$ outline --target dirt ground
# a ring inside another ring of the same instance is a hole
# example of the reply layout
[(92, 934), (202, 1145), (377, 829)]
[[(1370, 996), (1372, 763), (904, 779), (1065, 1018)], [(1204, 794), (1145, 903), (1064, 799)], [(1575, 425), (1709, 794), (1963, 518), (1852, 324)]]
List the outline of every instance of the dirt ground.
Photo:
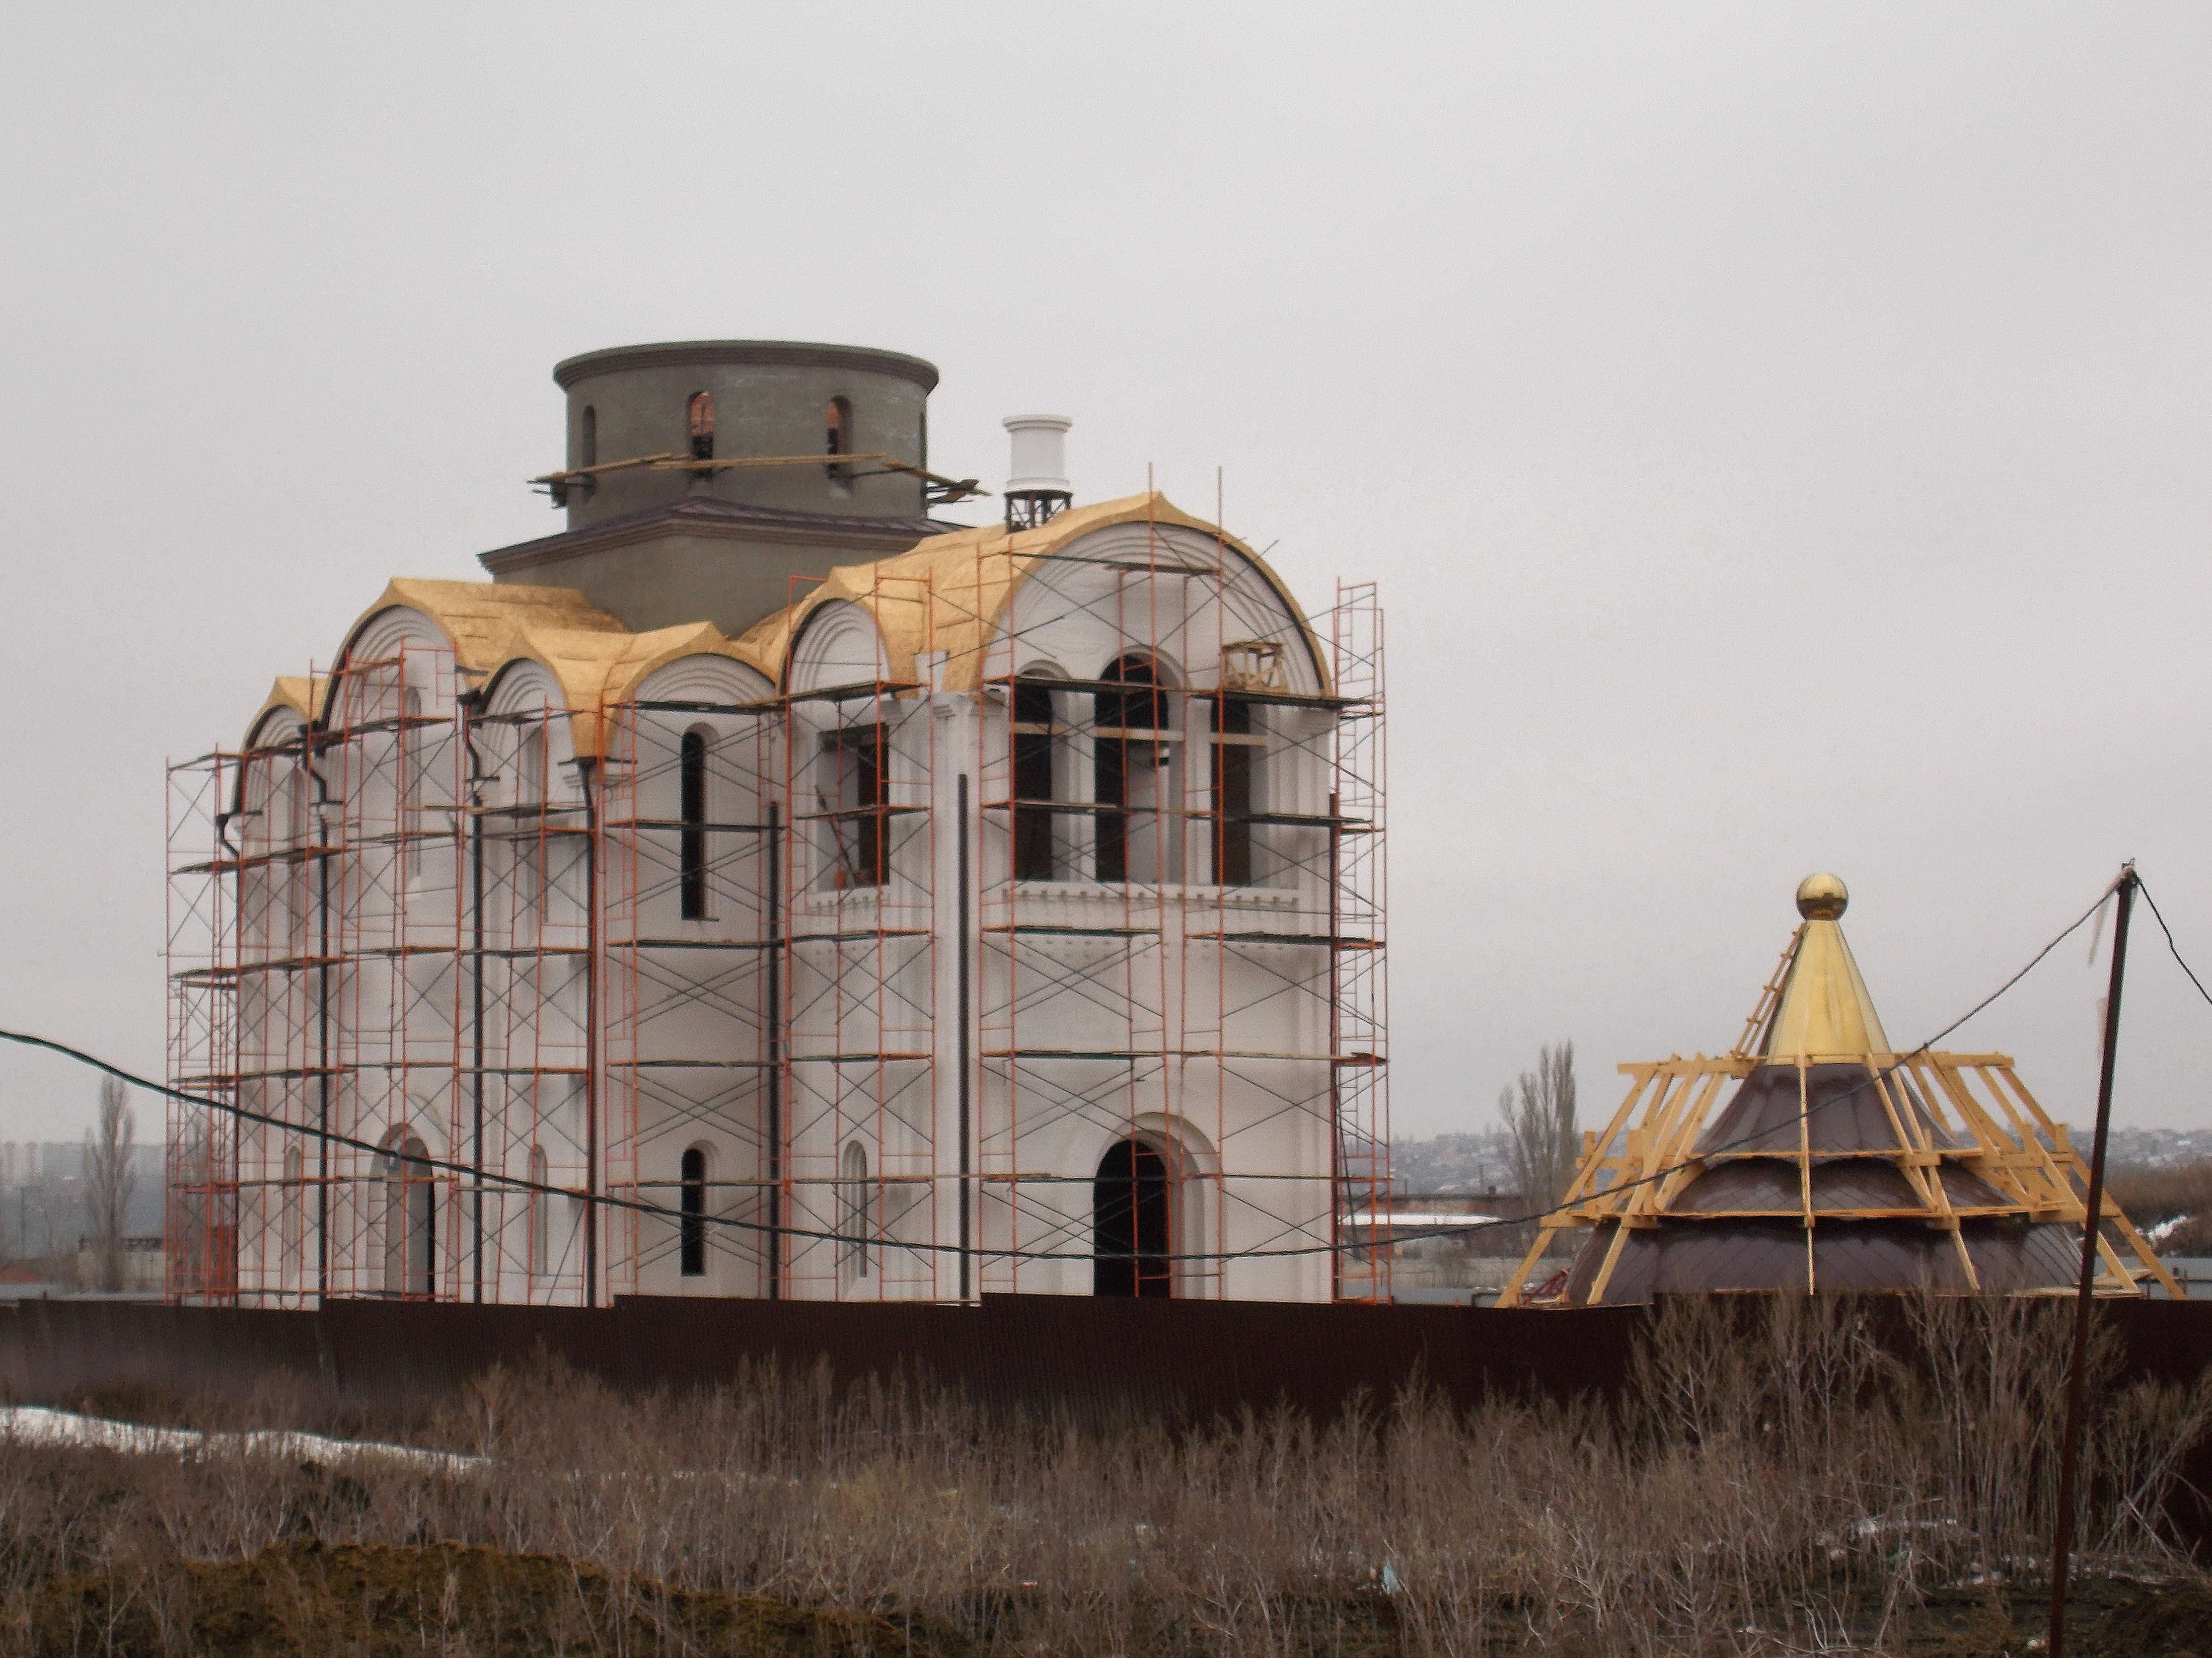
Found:
[[(2212, 1591), (2192, 1581), (2158, 1584), (2089, 1576), (2075, 1582), (2068, 1599), (2067, 1658), (2212, 1658)], [(1891, 1649), (1907, 1658), (2030, 1658), (2044, 1651), (2049, 1618), (2048, 1597), (2039, 1589), (2032, 1593), (1964, 1590), (1937, 1590), (1908, 1616), (1904, 1630), (1892, 1638)]]
[[(659, 1658), (973, 1658), (974, 1644), (942, 1622), (802, 1610), (773, 1600), (674, 1590), (646, 1579), (619, 1577), (566, 1559), (446, 1544), (332, 1546), (302, 1540), (234, 1563), (173, 1563), (149, 1576), (85, 1579), (52, 1586), (27, 1611), (26, 1650), (36, 1658), (423, 1658), (431, 1653), (481, 1658), (564, 1658), (584, 1654)], [(2212, 1658), (2212, 1590), (2197, 1582), (2147, 1583), (2090, 1577), (2069, 1596), (2069, 1653), (2075, 1658)], [(1911, 1612), (1882, 1645), (1861, 1649), (1902, 1658), (2030, 1658), (2042, 1650), (2048, 1604), (2040, 1594), (1941, 1590)], [(1387, 1600), (1315, 1616), (1310, 1646), (1349, 1658), (1389, 1658), (1404, 1649)], [(1185, 1655), (1194, 1649), (1186, 1632), (1163, 1643)]]
[(622, 1578), (555, 1556), (513, 1554), (456, 1545), (328, 1546), (309, 1540), (271, 1548), (243, 1563), (174, 1563), (146, 1577), (87, 1579), (52, 1586), (30, 1610), (28, 1651), (40, 1658), (99, 1653), (116, 1658), (395, 1658), (466, 1653), (472, 1658), (541, 1658), (541, 1655), (616, 1654), (641, 1658), (680, 1654), (722, 1658), (963, 1658), (968, 1643), (945, 1627), (792, 1607), (774, 1600), (672, 1591), (647, 1580)]

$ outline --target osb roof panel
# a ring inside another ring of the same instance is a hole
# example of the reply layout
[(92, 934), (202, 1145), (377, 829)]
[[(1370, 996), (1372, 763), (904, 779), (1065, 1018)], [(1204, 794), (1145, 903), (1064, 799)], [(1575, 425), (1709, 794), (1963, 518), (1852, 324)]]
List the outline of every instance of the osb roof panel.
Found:
[(278, 676), (273, 682), (270, 693), (248, 724), (247, 732), (255, 732), (270, 713), (281, 708), (296, 714), (304, 722), (311, 722), (318, 717), (320, 702), (329, 683), (326, 676)]
[(593, 756), (600, 750), (602, 710), (629, 698), (649, 673), (681, 655), (714, 654), (740, 661), (775, 683), (778, 667), (704, 621), (637, 634), (573, 589), (517, 584), (396, 578), (348, 633), (349, 642), (375, 617), (396, 608), (411, 609), (428, 617), (452, 641), (457, 665), (481, 676), (493, 676), (518, 661), (534, 660), (553, 675), (572, 717), (576, 753)]
[(810, 616), (822, 605), (844, 600), (870, 612), (883, 639), (893, 679), (917, 679), (916, 657), (930, 650), (945, 653), (945, 688), (973, 691), (981, 684), (987, 650), (1016, 590), (1038, 566), (1088, 533), (1122, 525), (1145, 523), (1196, 531), (1249, 562), (1277, 592), (1302, 631), (1324, 690), (1329, 689), (1327, 659), (1285, 583), (1252, 549), (1154, 492), (1066, 509), (1039, 528), (1014, 532), (990, 525), (930, 537), (907, 552), (865, 564), (839, 567), (803, 600), (750, 628), (738, 641), (764, 659), (785, 664), (792, 641)]
[(629, 701), (646, 677), (668, 662), (685, 656), (717, 655), (737, 660), (774, 680), (773, 670), (743, 644), (729, 641), (710, 623), (696, 623), (640, 634), (601, 632), (538, 626), (514, 627), (498, 641), (495, 653), (501, 667), (520, 660), (534, 660), (555, 677), (573, 719), (573, 738), (579, 755), (596, 755), (602, 750), (604, 710)]
[[(457, 665), (478, 677), (490, 676), (518, 659), (536, 660), (553, 674), (574, 718), (578, 752), (598, 752), (601, 709), (623, 701), (656, 668), (680, 655), (709, 653), (739, 660), (778, 686), (783, 683), (790, 645), (808, 616), (823, 604), (844, 599), (870, 612), (884, 641), (893, 678), (917, 678), (916, 655), (930, 648), (948, 653), (945, 686), (970, 691), (980, 686), (986, 649), (1018, 585), (1040, 564), (1089, 532), (1124, 524), (1149, 523), (1199, 531), (1247, 561), (1273, 587), (1302, 630), (1326, 690), (1328, 662), (1284, 583), (1251, 549), (1153, 493), (1066, 509), (1037, 529), (1013, 533), (993, 525), (948, 531), (881, 561), (838, 568), (802, 602), (769, 616), (733, 641), (704, 622), (638, 635), (573, 588), (517, 584), (396, 577), (347, 632), (349, 647), (374, 618), (398, 607), (424, 614), (452, 641)], [(261, 712), (281, 703), (312, 718), (327, 683), (285, 680)]]

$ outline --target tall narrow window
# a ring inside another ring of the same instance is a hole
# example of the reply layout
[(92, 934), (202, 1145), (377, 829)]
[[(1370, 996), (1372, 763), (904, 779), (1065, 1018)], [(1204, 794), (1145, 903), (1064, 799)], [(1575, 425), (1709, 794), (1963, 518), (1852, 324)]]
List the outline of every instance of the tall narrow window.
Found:
[(546, 744), (549, 732), (544, 723), (525, 721), (518, 726), (514, 817), (515, 896), (519, 934), (526, 936), (542, 923), (550, 847), (546, 837), (547, 770)]
[(422, 868), (422, 835), (427, 823), (422, 811), (428, 765), (424, 750), (428, 728), (421, 724), (424, 704), (420, 689), (407, 685), (402, 694), (402, 717), (398, 735), (401, 761), (401, 793), (398, 828), (402, 838), (404, 873), (410, 880), (419, 878)]
[(1051, 805), (1055, 799), (1055, 773), (1058, 746), (1054, 694), (1048, 685), (1027, 676), (1017, 681), (1012, 695), (1013, 850), (1015, 879), (1050, 881), (1055, 875), (1054, 841), (1057, 825)]
[(1255, 780), (1266, 739), (1254, 732), (1253, 705), (1223, 693), (1213, 704), (1212, 806), (1215, 881), (1224, 887), (1254, 884), (1253, 821)]
[[(825, 418), (825, 453), (833, 457), (848, 455), (853, 452), (851, 436), (851, 404), (845, 397), (832, 398), (827, 406)], [(844, 483), (851, 477), (850, 469), (843, 465), (833, 465), (826, 469), (828, 477), (834, 482)]]
[(282, 1250), (280, 1287), (289, 1289), (302, 1288), (305, 1221), (304, 1162), (302, 1149), (295, 1145), (288, 1148), (284, 1155), (282, 1193)]
[(1167, 1297), (1172, 1294), (1170, 1183), (1166, 1162), (1157, 1149), (1133, 1136), (1111, 1146), (1100, 1162), (1093, 1184), (1094, 1294), (1102, 1297)]
[(842, 1182), (839, 1225), (841, 1268), (847, 1284), (866, 1284), (872, 1277), (872, 1237), (873, 1218), (868, 1180), (868, 1157), (865, 1147), (857, 1141), (848, 1144), (842, 1155)]
[(287, 776), (285, 786), (285, 834), (287, 844), (293, 848), (301, 848), (309, 845), (311, 811), (311, 780), (304, 761), (293, 768)]
[(681, 916), (686, 920), (702, 920), (709, 917), (708, 808), (708, 740), (707, 732), (696, 728), (684, 732), (680, 742), (679, 861)]
[[(305, 856), (295, 856), (284, 865), (289, 941), (286, 953), (296, 962), (308, 954), (316, 865)], [(295, 853), (303, 853), (311, 846), (311, 781), (304, 759), (289, 772), (285, 786), (286, 842)]]
[(1173, 733), (1169, 696), (1160, 683), (1158, 668), (1149, 658), (1133, 653), (1117, 659), (1103, 677), (1118, 689), (1099, 691), (1095, 697), (1095, 800), (1104, 808), (1097, 817), (1097, 872), (1100, 881), (1149, 883), (1174, 878), (1175, 819), (1162, 813), (1173, 796)]
[(578, 452), (578, 466), (588, 468), (598, 465), (598, 440), (596, 406), (586, 404), (580, 416)]
[(703, 391), (693, 394), (686, 409), (690, 455), (695, 460), (710, 460), (714, 454), (715, 410), (712, 394)]
[(888, 877), (888, 838), (886, 833), (885, 726), (878, 724), (841, 728), (823, 735), (825, 758), (834, 780), (834, 792), (824, 791), (825, 817), (834, 859), (832, 885), (836, 889), (882, 886)]
[(680, 1275), (691, 1278), (706, 1275), (706, 1233), (707, 1157), (703, 1150), (696, 1146), (684, 1151), (681, 1161), (680, 1196)]
[(542, 1145), (532, 1146), (529, 1156), (527, 1177), (531, 1186), (526, 1212), (528, 1268), (533, 1278), (542, 1278), (549, 1275), (550, 1257), (551, 1201), (546, 1187), (550, 1184), (548, 1158)]

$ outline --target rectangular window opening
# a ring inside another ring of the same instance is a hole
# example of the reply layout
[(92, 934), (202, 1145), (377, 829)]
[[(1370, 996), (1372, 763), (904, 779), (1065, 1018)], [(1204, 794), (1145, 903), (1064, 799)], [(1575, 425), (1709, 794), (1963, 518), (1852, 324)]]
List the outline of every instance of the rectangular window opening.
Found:
[(879, 724), (842, 728), (823, 734), (823, 741), (830, 786), (822, 792), (821, 800), (830, 868), (830, 885), (836, 890), (881, 887), (888, 881), (886, 726)]
[(1215, 701), (1214, 713), (1212, 810), (1215, 852), (1215, 882), (1221, 886), (1248, 886), (1255, 884), (1254, 827), (1249, 817), (1255, 811), (1256, 783), (1264, 750), (1265, 737), (1254, 732), (1252, 705), (1224, 696)]

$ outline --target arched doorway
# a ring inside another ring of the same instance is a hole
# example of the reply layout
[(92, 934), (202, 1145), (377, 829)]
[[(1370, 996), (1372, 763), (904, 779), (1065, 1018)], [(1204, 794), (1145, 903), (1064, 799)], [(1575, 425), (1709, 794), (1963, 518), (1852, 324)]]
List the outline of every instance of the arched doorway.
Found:
[(384, 1278), (386, 1294), (408, 1297), (429, 1297), (434, 1292), (434, 1184), (426, 1145), (418, 1137), (408, 1133), (393, 1142), (385, 1158)]
[(1170, 1179), (1166, 1160), (1154, 1146), (1133, 1136), (1112, 1145), (1101, 1160), (1093, 1182), (1094, 1294), (1102, 1297), (1169, 1297), (1172, 1293)]

